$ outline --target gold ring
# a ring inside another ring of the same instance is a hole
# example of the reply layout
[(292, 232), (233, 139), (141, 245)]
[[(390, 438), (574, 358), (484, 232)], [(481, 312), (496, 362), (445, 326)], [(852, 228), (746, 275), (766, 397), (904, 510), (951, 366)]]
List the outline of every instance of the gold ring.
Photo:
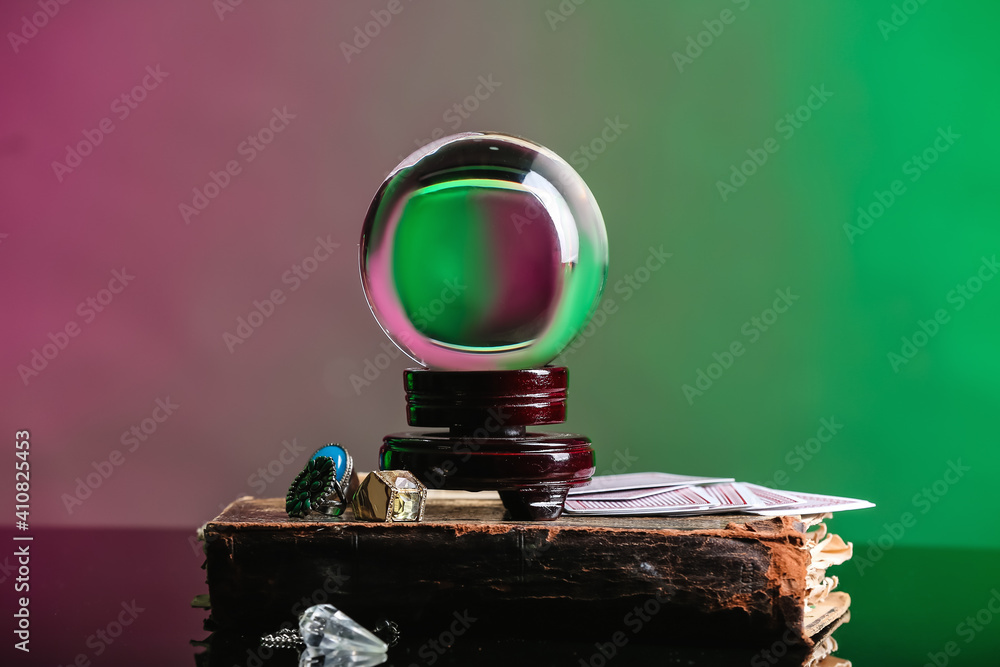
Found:
[(398, 522), (412, 522), (422, 520), (426, 501), (427, 489), (409, 471), (376, 471), (369, 474), (362, 482), (352, 501), (352, 505), (355, 517), (360, 520), (367, 521)]

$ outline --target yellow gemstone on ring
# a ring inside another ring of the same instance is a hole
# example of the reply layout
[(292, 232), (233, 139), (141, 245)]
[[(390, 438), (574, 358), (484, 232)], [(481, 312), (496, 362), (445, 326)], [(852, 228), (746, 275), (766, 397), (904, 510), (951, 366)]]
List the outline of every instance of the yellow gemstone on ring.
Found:
[(362, 482), (352, 501), (352, 506), (356, 518), (367, 521), (402, 522), (420, 521), (423, 515), (427, 492), (426, 488), (409, 471), (376, 471), (369, 474)]

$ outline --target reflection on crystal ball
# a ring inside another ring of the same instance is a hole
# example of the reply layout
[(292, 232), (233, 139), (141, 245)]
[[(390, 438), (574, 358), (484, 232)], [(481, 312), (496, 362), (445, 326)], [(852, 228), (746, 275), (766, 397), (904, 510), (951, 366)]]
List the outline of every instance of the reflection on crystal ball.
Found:
[(495, 133), (465, 133), (440, 139), (415, 152), (396, 167), (377, 192), (366, 217), (361, 242), (360, 257), (363, 286), (372, 312), (389, 337), (408, 355), (425, 366), (447, 370), (495, 370), (539, 367), (553, 360), (586, 323), (601, 294), (607, 274), (608, 250), (605, 224), (593, 194), (572, 167), (550, 150), (523, 139)]

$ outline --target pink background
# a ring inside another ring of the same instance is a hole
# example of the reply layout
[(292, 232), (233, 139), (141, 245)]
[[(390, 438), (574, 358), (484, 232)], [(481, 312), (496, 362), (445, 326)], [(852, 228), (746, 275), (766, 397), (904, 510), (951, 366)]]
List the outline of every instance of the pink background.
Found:
[[(4, 430), (31, 429), (33, 469), (32, 506), (34, 523), (196, 525), (240, 493), (280, 495), (314, 448), (333, 439), (349, 446), (363, 469), (372, 469), (382, 434), (405, 426), (400, 374), (407, 365), (401, 357), (359, 394), (348, 379), (381, 353), (385, 339), (366, 306), (358, 276), (357, 245), (366, 206), (386, 173), (439, 125), (446, 107), (470, 94), (491, 71), (475, 61), (456, 62), (453, 54), (511, 40), (500, 24), (491, 34), (452, 32), (447, 43), (425, 44), (420, 26), (435, 17), (408, 4), (349, 65), (338, 45), (385, 4), (243, 3), (220, 19), (209, 2), (68, 4), (15, 54), (6, 39), (0, 65), (3, 105), (0, 139), (0, 199), (3, 209), (0, 274), (5, 321), (0, 359)], [(494, 76), (502, 86), (460, 130), (482, 127), (533, 134), (531, 109), (515, 103), (516, 62)], [(249, 339), (231, 353), (221, 337), (275, 288), (287, 298)], [(232, 159), (243, 169), (203, 212), (186, 224), (178, 208)], [(81, 331), (27, 386), (15, 369), (73, 320)], [(51, 164), (109, 116), (115, 127), (73, 172), (58, 180)], [(313, 252), (319, 236), (341, 245), (296, 292), (282, 282), (283, 274)], [(181, 406), (133, 453), (119, 441), (123, 433), (150, 416), (159, 398)], [(266, 126), (275, 107), (296, 116), (251, 163), (237, 151), (242, 141)], [(64, 497), (116, 449), (125, 461), (81, 504), (67, 510)], [(88, 324), (76, 307), (106, 287), (112, 272), (123, 267), (136, 278)], [(111, 108), (114, 100), (141, 82), (149, 65), (169, 74), (123, 121)], [(419, 52), (429, 72), (447, 65), (450, 75), (417, 77), (396, 63), (408, 52)], [(38, 7), (27, 3), (3, 3), (0, 25), (7, 32)], [(279, 474), (272, 484), (250, 476), (269, 466)], [(290, 463), (282, 441), (308, 448)]]

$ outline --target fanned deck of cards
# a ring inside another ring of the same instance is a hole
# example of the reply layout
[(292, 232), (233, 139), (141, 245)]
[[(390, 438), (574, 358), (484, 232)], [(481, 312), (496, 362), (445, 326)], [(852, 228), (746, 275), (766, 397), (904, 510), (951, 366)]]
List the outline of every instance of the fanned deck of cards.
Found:
[(653, 472), (598, 476), (594, 477), (589, 485), (571, 490), (565, 504), (565, 514), (570, 515), (687, 515), (734, 513), (746, 513), (767, 516), (819, 514), (830, 512), (874, 507), (873, 503), (864, 500), (819, 494), (777, 490), (753, 484), (737, 482), (732, 478), (700, 477)]

